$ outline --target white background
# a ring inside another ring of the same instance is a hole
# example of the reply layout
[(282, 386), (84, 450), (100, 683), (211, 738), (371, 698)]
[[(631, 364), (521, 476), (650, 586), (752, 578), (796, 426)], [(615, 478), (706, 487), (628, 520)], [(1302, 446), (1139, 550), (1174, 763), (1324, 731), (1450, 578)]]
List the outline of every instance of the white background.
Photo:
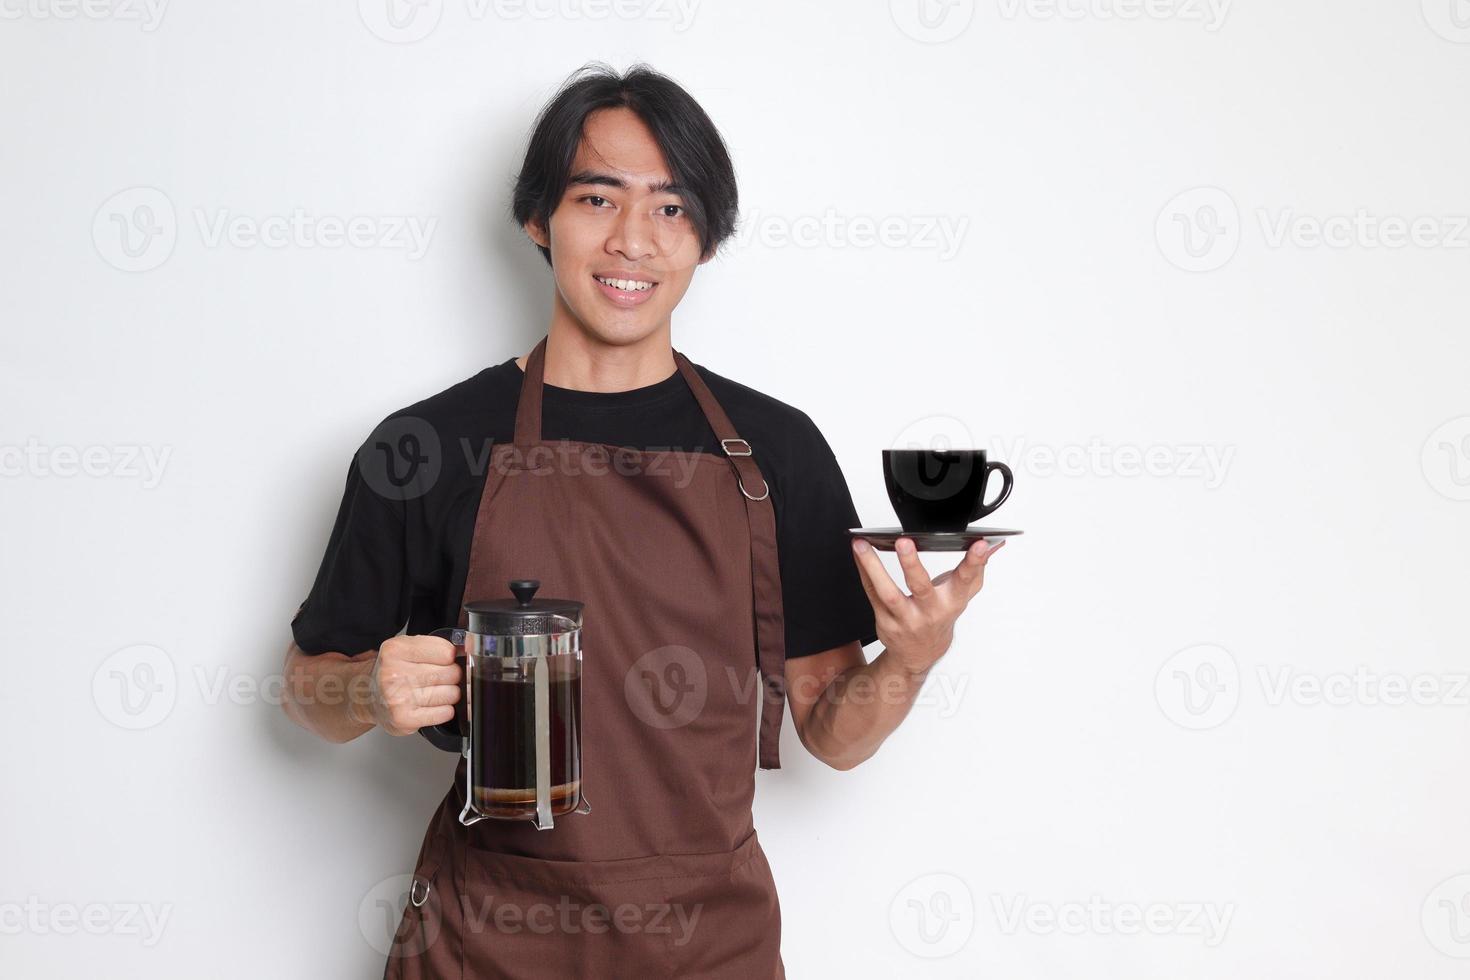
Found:
[[(993, 521), (1028, 531), (1000, 554), (921, 705), (874, 759), (849, 774), (825, 770), (786, 732), (784, 770), (759, 775), (757, 822), (783, 897), (786, 963), (792, 977), (1463, 977), (1470, 939), (1470, 783), (1465, 779), (1470, 426), (1465, 92), (1470, 81), (1470, 8), (1463, 0), (1186, 2), (899, 0), (539, 6), (431, 0), (393, 27), (381, 2), (126, 5), (0, 2), (0, 251), (5, 663), (0, 689), (0, 962), (7, 977), (377, 977), (383, 960), (358, 918), (410, 864), (455, 761), (414, 737), (325, 745), (288, 723), (271, 698), (293, 615), (320, 560), (352, 451), (382, 416), (532, 346), (545, 330), (551, 285), (542, 260), (504, 216), (530, 120), (566, 74), (586, 60), (647, 61), (686, 84), (724, 131), (739, 169), (745, 236), (699, 273), (675, 320), (675, 345), (701, 364), (806, 410), (833, 444), (867, 524), (891, 524), (878, 452), (908, 437), (974, 440), (1016, 468), (1016, 495)], [(221, 216), (255, 226), (299, 211), (309, 219), (434, 222), (427, 246), (232, 243), (208, 234)], [(129, 452), (169, 453), (153, 479)], [(92, 475), (59, 473), (92, 446)], [(1385, 703), (1418, 677), (1419, 703)], [(885, 242), (865, 239), (861, 224), (888, 220)], [(951, 249), (929, 227), (964, 228)], [(1150, 474), (1127, 455), (1155, 449)]]

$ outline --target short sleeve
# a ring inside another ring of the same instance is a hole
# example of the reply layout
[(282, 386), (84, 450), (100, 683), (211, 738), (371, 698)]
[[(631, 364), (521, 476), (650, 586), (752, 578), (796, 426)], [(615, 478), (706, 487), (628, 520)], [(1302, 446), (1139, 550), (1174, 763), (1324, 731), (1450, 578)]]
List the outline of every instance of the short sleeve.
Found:
[(778, 546), (786, 629), (786, 657), (790, 659), (807, 656), (858, 641), (865, 645), (877, 641), (873, 608), (864, 590), (853, 557), (847, 530), (860, 525), (846, 479), (828, 443), (814, 423), (803, 413), (793, 431), (786, 471), (778, 476)]
[(328, 544), (310, 592), (291, 622), (296, 645), (309, 654), (333, 651), (351, 655), (380, 646), (383, 641), (399, 633), (408, 617), (410, 592), (406, 556), (403, 513), (395, 502), (374, 491), (363, 477), (358, 455), (349, 467), (342, 498)]

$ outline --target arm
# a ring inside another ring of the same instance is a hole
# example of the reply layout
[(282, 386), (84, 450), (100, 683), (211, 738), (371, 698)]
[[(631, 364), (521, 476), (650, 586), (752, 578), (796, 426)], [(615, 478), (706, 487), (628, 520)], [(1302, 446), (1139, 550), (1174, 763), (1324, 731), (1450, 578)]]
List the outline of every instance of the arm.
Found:
[(866, 662), (858, 640), (844, 646), (787, 661), (785, 666), (788, 701), (800, 739), (811, 754), (835, 769), (849, 770), (872, 756), (890, 733), (896, 729), (908, 713), (926, 675), (910, 675), (899, 668), (886, 649), (873, 662)]
[(361, 702), (365, 699), (364, 683), (369, 679), (378, 655), (378, 649), (370, 649), (352, 657), (335, 651), (309, 655), (293, 642), (288, 649), (283, 674), (282, 707), (288, 717), (298, 725), (328, 742), (344, 744), (374, 727), (374, 723), (363, 719)]
[(897, 552), (911, 595), (905, 595), (888, 574), (871, 546), (860, 540), (854, 541), (854, 554), (867, 594), (874, 608), (877, 630), (885, 649), (872, 663), (865, 663), (859, 642), (786, 662), (786, 689), (794, 723), (804, 746), (815, 756), (835, 769), (848, 770), (871, 757), (908, 714), (932, 666), (942, 657), (952, 642), (954, 622), (982, 587), (988, 558), (1005, 543), (972, 545), (959, 566), (930, 580), (909, 539), (900, 539)]
[(455, 662), (455, 648), (448, 640), (434, 636), (397, 636), (384, 641), (381, 647), (350, 656), (335, 651), (309, 655), (293, 642), (288, 650), (284, 669), (283, 710), (295, 723), (326, 741), (343, 744), (378, 726), (396, 737), (416, 733), (420, 727), (446, 723), (454, 718), (454, 706), (460, 699), (461, 670)]

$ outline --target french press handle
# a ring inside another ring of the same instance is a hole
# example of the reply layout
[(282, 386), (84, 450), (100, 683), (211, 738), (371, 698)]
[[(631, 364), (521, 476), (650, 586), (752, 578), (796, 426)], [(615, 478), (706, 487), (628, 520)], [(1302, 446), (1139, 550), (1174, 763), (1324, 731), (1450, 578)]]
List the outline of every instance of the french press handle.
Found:
[(457, 627), (446, 627), (432, 631), (431, 635), (447, 639), (459, 650), (455, 660), (461, 669), (461, 695), (454, 707), (454, 718), (450, 722), (421, 728), (420, 732), (434, 745), (443, 750), (457, 753), (462, 752), (469, 734), (467, 716), (468, 695), (465, 686), (468, 676), (468, 664), (464, 646), (467, 630)]

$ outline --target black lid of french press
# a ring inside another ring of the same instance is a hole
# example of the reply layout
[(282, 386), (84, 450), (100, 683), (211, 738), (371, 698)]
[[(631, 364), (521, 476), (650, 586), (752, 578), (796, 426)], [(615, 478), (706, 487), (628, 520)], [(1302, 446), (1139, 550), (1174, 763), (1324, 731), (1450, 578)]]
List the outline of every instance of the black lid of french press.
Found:
[(477, 600), (466, 604), (467, 628), (471, 633), (503, 635), (550, 634), (581, 627), (584, 603), (580, 601), (555, 598), (534, 598), (541, 582), (534, 579), (519, 579), (509, 581), (509, 588), (514, 597), (494, 600)]

